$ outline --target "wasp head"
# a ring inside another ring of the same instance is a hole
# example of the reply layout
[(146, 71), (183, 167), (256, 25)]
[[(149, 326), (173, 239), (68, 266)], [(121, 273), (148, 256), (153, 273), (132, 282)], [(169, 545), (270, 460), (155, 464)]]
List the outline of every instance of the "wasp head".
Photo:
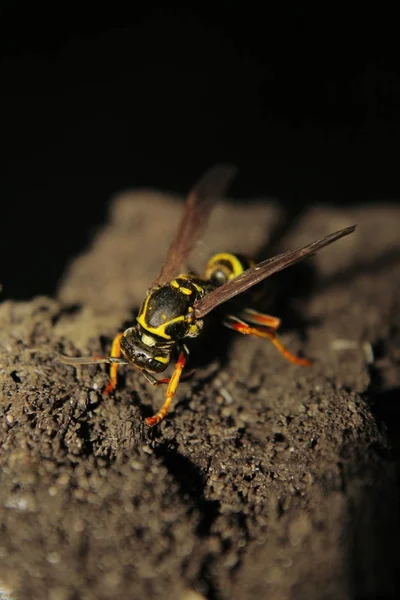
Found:
[(160, 347), (159, 341), (154, 337), (146, 333), (139, 325), (127, 329), (124, 333), (120, 343), (122, 353), (129, 362), (140, 369), (150, 373), (159, 373), (164, 371), (169, 364), (171, 352), (169, 348), (164, 346)]

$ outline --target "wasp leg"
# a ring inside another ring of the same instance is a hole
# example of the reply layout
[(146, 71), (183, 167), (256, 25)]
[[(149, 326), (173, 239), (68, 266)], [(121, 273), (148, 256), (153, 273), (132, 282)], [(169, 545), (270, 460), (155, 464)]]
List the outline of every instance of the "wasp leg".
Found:
[[(160, 422), (165, 416), (168, 410), (174, 396), (181, 377), (181, 374), (186, 362), (188, 355), (188, 349), (184, 346), (183, 350), (180, 352), (178, 360), (175, 366), (174, 372), (168, 383), (168, 386), (164, 403), (160, 410), (153, 416), (145, 419), (147, 425), (152, 426)], [(160, 382), (164, 382), (161, 379)]]
[(244, 308), (241, 312), (242, 319), (247, 323), (250, 324), (260, 325), (264, 327), (267, 327), (275, 332), (279, 327), (282, 321), (278, 318), (267, 314), (262, 313), (250, 308)]
[[(118, 362), (111, 362), (110, 371), (110, 377), (109, 382), (104, 391), (105, 394), (108, 395), (114, 390), (117, 384)], [(121, 352), (120, 343), (123, 333), (119, 333), (113, 341), (111, 350), (111, 354), (110, 358), (120, 358)]]
[(305, 366), (310, 366), (312, 362), (307, 359), (299, 357), (291, 353), (282, 343), (277, 337), (275, 332), (262, 327), (252, 326), (239, 318), (229, 315), (224, 319), (224, 325), (244, 335), (253, 335), (257, 337), (269, 339), (277, 349), (286, 359), (295, 364)]
[[(157, 379), (152, 375), (146, 371), (142, 371), (142, 373), (146, 379), (149, 383), (156, 387), (157, 386), (163, 384), (169, 384), (171, 380), (171, 378), (167, 377), (168, 378)], [(191, 377), (195, 373), (195, 369), (191, 369), (191, 370), (185, 373), (181, 376), (180, 381), (182, 381), (186, 380)]]

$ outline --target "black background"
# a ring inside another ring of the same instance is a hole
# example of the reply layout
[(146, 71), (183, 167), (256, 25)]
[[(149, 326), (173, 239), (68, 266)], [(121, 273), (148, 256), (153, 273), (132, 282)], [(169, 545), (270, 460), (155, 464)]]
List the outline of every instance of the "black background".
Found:
[(142, 9), (132, 5), (134, 16), (108, 6), (108, 12), (68, 12), (57, 4), (57, 11), (28, 9), (21, 4), (1, 9), (0, 27), (1, 59), (0, 65), (2, 117), (1, 222), (1, 282), (3, 297), (28, 298), (35, 294), (52, 293), (68, 259), (85, 246), (95, 226), (105, 219), (108, 199), (119, 190), (144, 185), (185, 193), (205, 168), (219, 161), (232, 161), (240, 167), (240, 175), (231, 192), (237, 198), (274, 195), (294, 214), (314, 203), (350, 204), (376, 200), (393, 200), (399, 197), (398, 157), (400, 84), (395, 13), (339, 12), (337, 5), (296, 9), (287, 4), (278, 8), (264, 4), (258, 10), (244, 4), (222, 3), (212, 8), (202, 4), (184, 8), (149, 5)]

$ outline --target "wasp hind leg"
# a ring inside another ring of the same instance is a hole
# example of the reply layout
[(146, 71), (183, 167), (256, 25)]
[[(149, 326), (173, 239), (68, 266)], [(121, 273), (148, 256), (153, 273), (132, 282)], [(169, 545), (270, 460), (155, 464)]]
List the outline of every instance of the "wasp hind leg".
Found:
[(169, 380), (159, 380), (160, 384), (168, 381), (168, 386), (164, 403), (160, 410), (153, 416), (146, 418), (146, 425), (153, 426), (161, 421), (167, 413), (181, 378), (182, 371), (186, 363), (189, 352), (185, 345), (179, 355), (177, 363), (176, 363), (174, 372), (172, 376)]
[(278, 330), (282, 321), (277, 317), (262, 313), (250, 308), (245, 308), (241, 311), (240, 316), (245, 323), (249, 324), (260, 325), (274, 331)]
[(224, 325), (244, 335), (253, 335), (260, 338), (269, 339), (275, 347), (286, 359), (295, 364), (303, 366), (310, 366), (311, 362), (308, 359), (296, 356), (289, 351), (278, 338), (275, 331), (279, 328), (280, 322), (278, 318), (260, 313), (251, 309), (244, 309), (241, 313), (241, 318), (229, 315), (225, 318)]

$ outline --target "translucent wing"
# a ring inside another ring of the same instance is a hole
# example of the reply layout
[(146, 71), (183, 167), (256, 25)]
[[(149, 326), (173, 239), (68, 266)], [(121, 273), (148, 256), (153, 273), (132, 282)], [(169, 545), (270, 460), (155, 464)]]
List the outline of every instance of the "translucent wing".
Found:
[(274, 273), (280, 271), (305, 258), (313, 254), (320, 249), (355, 231), (356, 225), (338, 231), (302, 247), (289, 251), (283, 253), (266, 260), (247, 270), (237, 277), (206, 295), (194, 304), (195, 318), (202, 318), (216, 307), (260, 282)]
[(204, 232), (211, 212), (218, 198), (222, 196), (238, 170), (234, 166), (221, 164), (215, 166), (207, 171), (197, 183), (188, 196), (180, 223), (174, 239), (170, 245), (165, 263), (159, 275), (153, 285), (161, 285), (169, 282), (176, 275), (195, 244)]

